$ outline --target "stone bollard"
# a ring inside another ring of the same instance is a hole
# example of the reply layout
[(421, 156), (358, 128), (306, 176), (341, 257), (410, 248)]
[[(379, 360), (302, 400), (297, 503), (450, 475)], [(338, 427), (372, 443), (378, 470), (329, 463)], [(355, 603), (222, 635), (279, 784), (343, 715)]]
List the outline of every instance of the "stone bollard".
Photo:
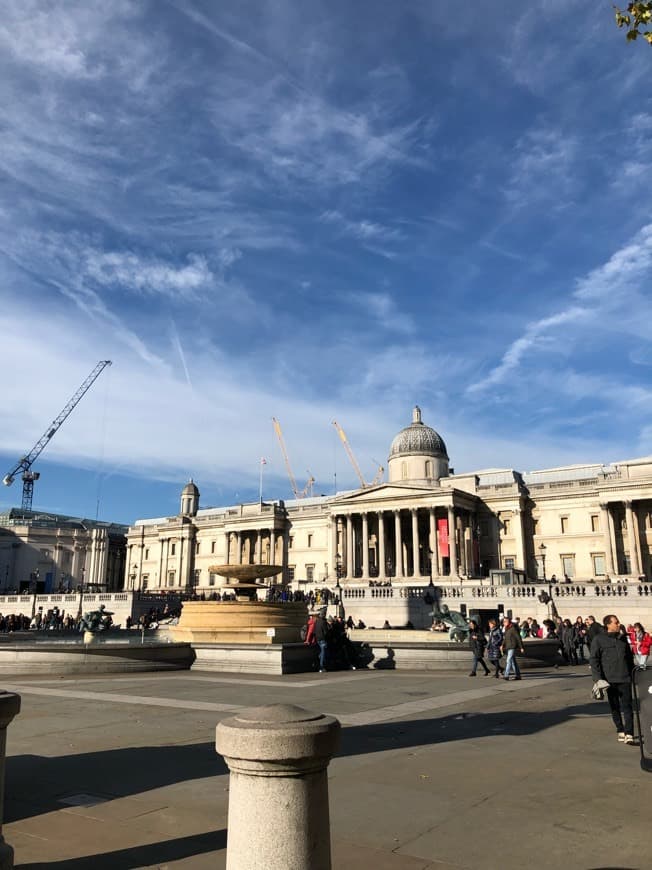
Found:
[(216, 730), (216, 749), (224, 757), (230, 771), (227, 852), (227, 870), (330, 870), (331, 866), (327, 766), (339, 744), (340, 724), (335, 717), (312, 713), (293, 705), (280, 704), (246, 710), (219, 723)]
[(20, 711), (21, 699), (18, 694), (0, 691), (0, 870), (11, 870), (14, 866), (14, 849), (5, 842), (2, 833), (2, 825), (4, 804), (6, 742), (7, 728), (13, 719)]

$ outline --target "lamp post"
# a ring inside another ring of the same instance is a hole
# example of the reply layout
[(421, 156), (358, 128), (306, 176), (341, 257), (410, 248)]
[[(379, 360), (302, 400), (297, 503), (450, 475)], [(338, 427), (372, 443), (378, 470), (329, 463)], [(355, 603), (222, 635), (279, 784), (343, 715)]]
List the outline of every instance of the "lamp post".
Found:
[(548, 592), (539, 596), (539, 599), (548, 605), (548, 614), (549, 618), (556, 609), (552, 599), (552, 583), (547, 582), (545, 565), (546, 559), (546, 545), (542, 542), (538, 548), (543, 577), (543, 582), (548, 584)]
[(32, 617), (34, 617), (36, 612), (36, 604), (38, 592), (38, 585), (40, 574), (38, 567), (32, 574), (33, 588), (33, 592)]

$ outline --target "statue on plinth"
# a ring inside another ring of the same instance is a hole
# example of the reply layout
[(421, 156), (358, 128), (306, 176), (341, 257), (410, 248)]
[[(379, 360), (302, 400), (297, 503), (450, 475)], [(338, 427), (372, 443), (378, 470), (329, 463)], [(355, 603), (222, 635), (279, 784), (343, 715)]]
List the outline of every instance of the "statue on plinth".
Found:
[(439, 620), (449, 627), (449, 640), (459, 642), (463, 642), (468, 641), (470, 633), (470, 627), (467, 620), (460, 611), (450, 611), (447, 605), (444, 604), (438, 609), (433, 610), (430, 614), (434, 620)]
[(93, 633), (106, 630), (112, 627), (113, 623), (112, 617), (114, 612), (107, 611), (103, 603), (98, 610), (90, 611), (84, 614), (81, 618), (79, 624), (79, 629), (80, 633), (89, 632)]

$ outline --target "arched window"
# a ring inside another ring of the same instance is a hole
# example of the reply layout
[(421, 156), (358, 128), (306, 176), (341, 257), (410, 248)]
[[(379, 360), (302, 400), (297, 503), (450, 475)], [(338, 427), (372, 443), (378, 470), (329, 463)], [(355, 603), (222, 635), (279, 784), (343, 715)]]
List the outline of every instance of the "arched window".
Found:
[(431, 478), (434, 476), (433, 473), (433, 464), (431, 460), (427, 460), (425, 464), (425, 474), (426, 478)]

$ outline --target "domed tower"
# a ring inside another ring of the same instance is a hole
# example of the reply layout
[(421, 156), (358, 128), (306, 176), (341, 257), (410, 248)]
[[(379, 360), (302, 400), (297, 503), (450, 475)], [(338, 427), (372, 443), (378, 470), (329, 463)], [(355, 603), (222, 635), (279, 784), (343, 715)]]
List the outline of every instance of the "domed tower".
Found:
[(401, 430), (393, 440), (388, 460), (388, 482), (414, 482), (422, 484), (435, 484), (440, 478), (449, 476), (449, 459), (444, 441), (437, 432), (422, 422), (420, 408), (415, 406), (411, 425)]
[(194, 483), (192, 479), (184, 486), (181, 495), (181, 505), (180, 514), (183, 516), (188, 516), (192, 517), (196, 516), (198, 510), (200, 493), (197, 487)]

